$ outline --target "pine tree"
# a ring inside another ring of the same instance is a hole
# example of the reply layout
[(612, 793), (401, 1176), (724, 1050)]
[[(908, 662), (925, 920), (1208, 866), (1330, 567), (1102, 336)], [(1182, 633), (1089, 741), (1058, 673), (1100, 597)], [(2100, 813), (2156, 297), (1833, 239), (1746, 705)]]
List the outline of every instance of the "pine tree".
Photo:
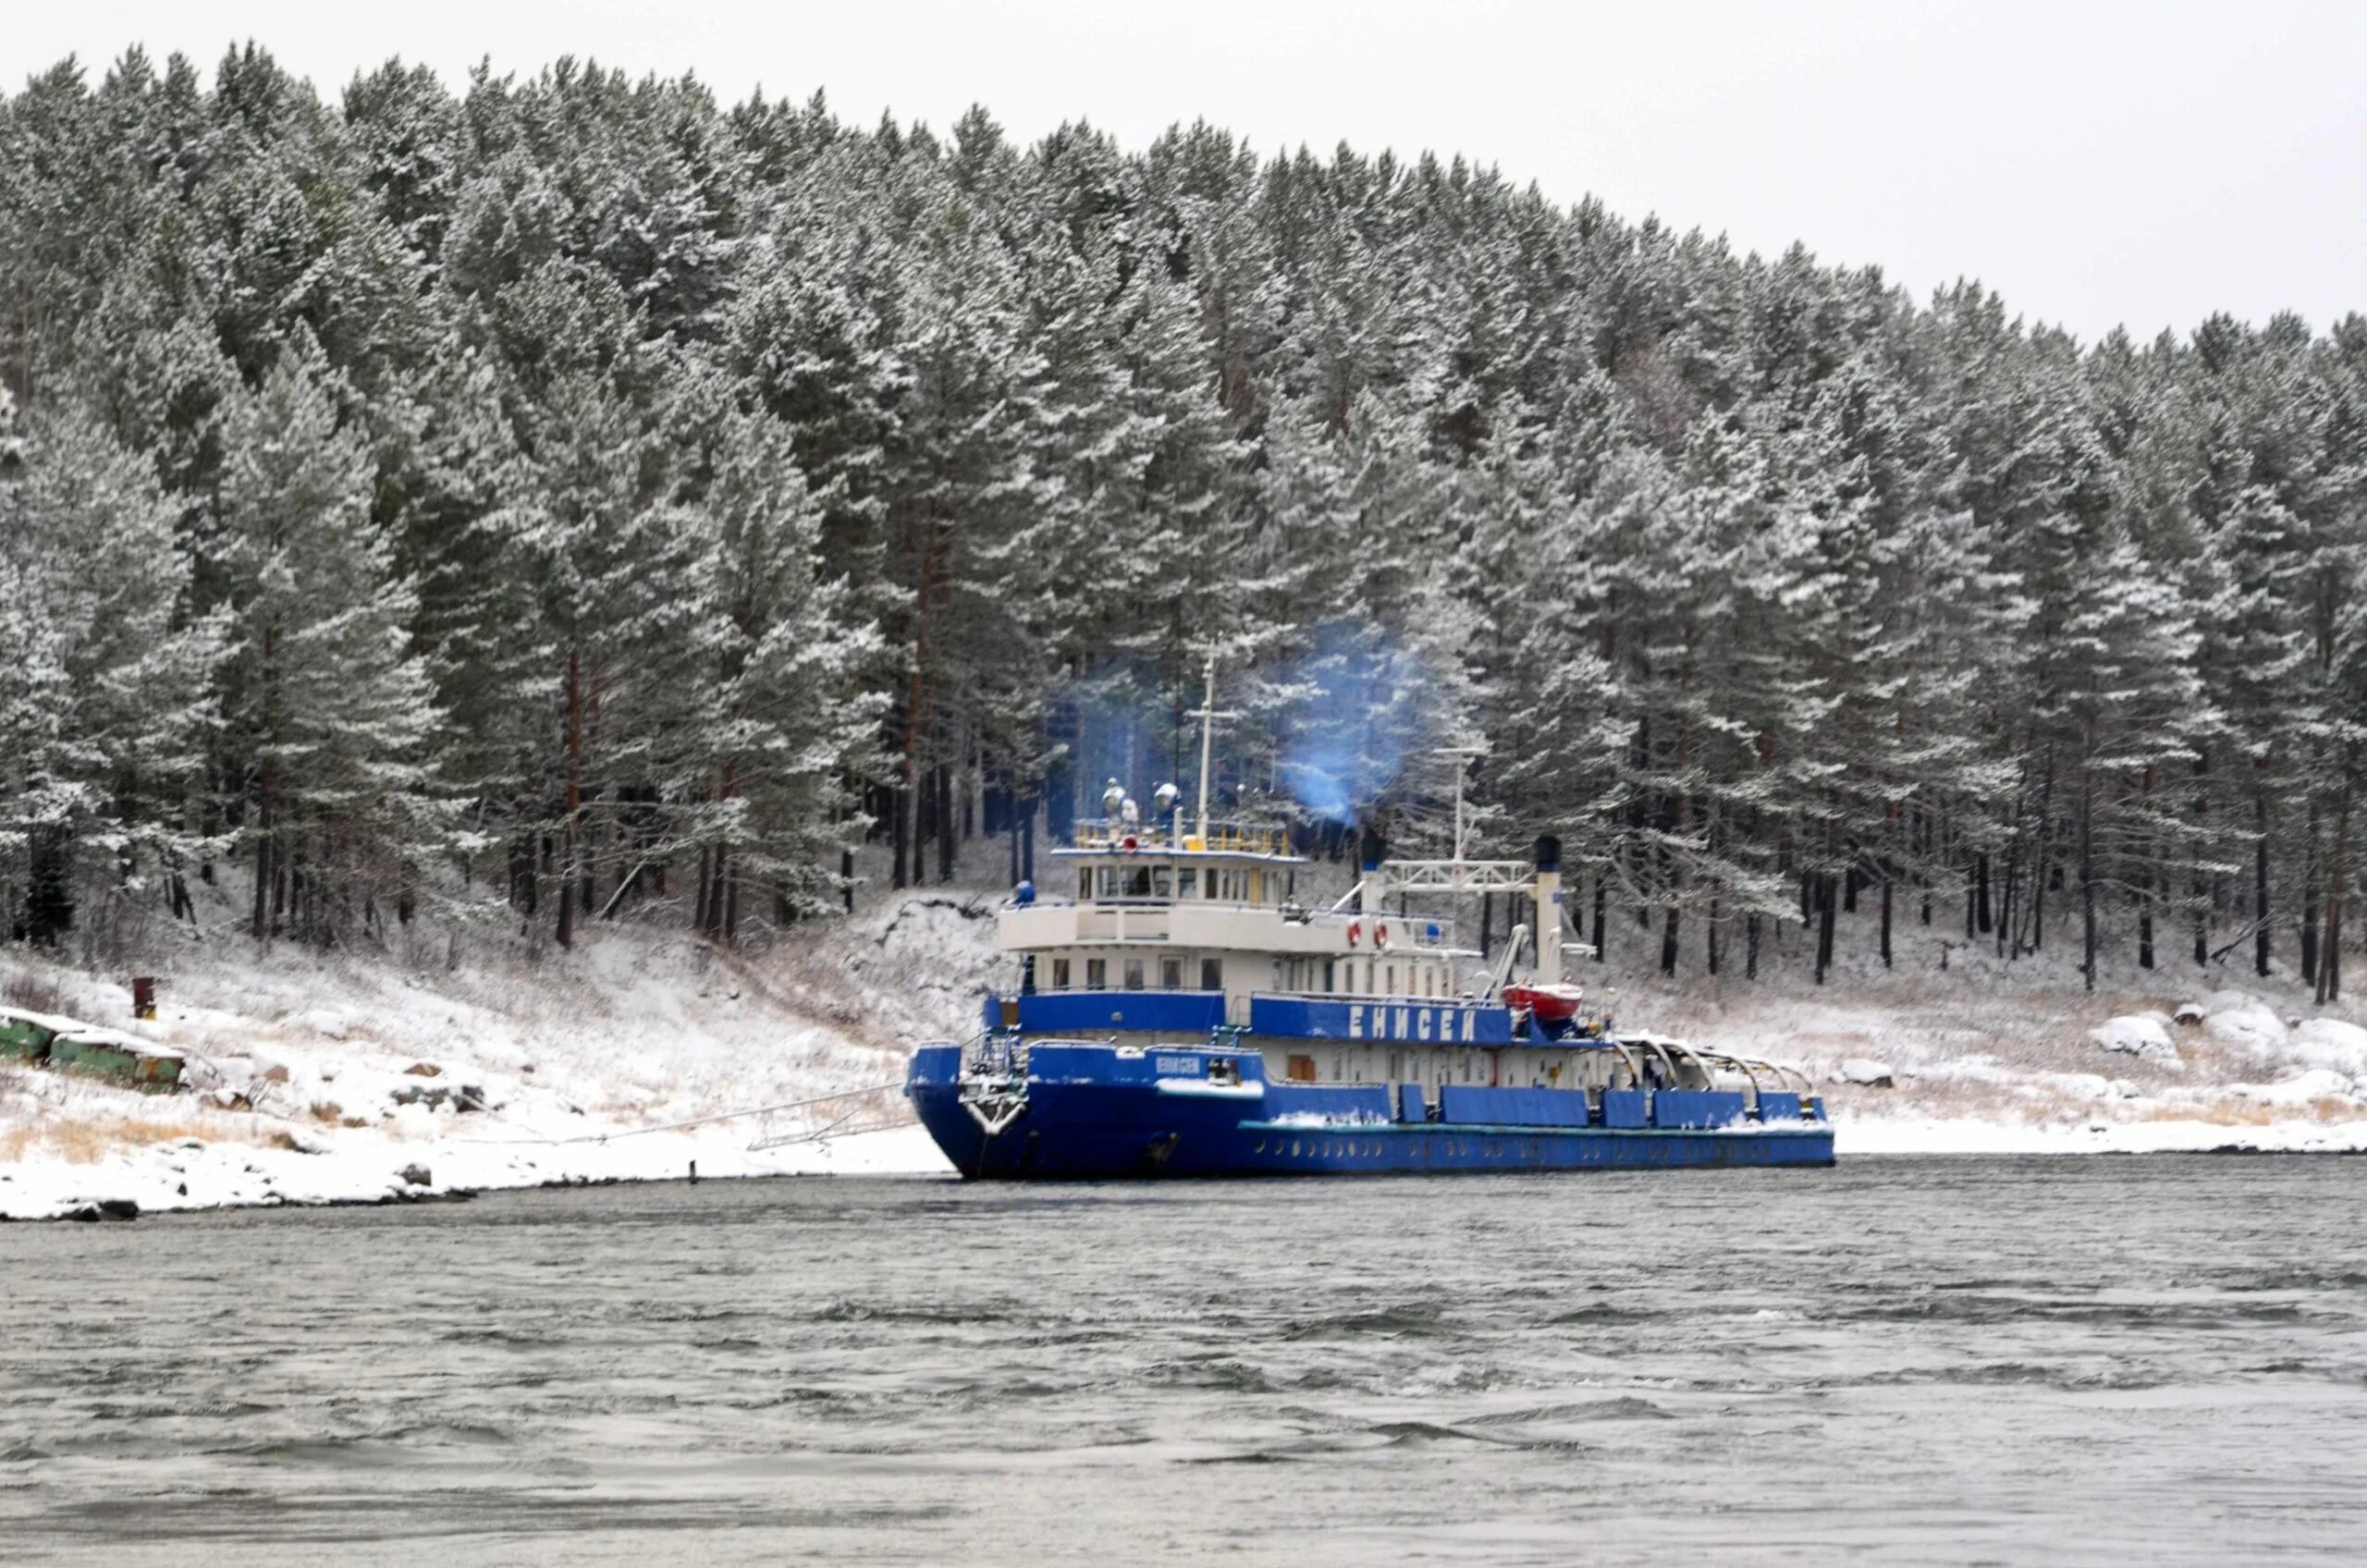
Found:
[[(0, 458), (0, 558), (8, 573), (12, 646), (6, 658), (8, 753), (17, 780), (7, 793), (7, 838), (27, 855), (21, 864), (27, 900), (10, 923), (33, 941), (55, 941), (79, 905), (113, 917), (139, 913), (142, 891), (163, 889), (176, 916), (189, 912), (184, 872), (204, 845), (192, 798), (214, 712), (211, 684), (225, 639), (221, 619), (193, 614), (191, 560), (177, 536), (178, 511), (145, 464), (85, 414), (69, 412), (38, 423), (14, 464)], [(12, 446), (0, 417), (0, 450)]]
[(374, 470), (360, 433), (337, 423), (333, 375), (300, 335), (254, 391), (239, 396), (227, 418), (219, 538), (239, 643), (227, 682), (227, 715), (240, 755), (251, 759), (245, 840), (254, 856), (251, 926), (258, 938), (287, 929), (316, 942), (334, 941), (407, 910), (420, 857), (435, 848), (434, 749), (440, 723), (425, 663), (410, 643), (417, 590), (396, 571), (394, 542), (368, 515)]

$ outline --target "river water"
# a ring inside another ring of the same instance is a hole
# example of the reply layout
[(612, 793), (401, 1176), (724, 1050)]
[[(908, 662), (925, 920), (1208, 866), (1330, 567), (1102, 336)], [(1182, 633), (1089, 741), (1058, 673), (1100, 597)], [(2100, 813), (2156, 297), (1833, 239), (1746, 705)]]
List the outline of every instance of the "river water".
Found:
[(1834, 1170), (1602, 1174), (1049, 1188), (913, 1180), (709, 1182), (491, 1195), (468, 1205), (148, 1218), (131, 1225), (0, 1226), (0, 1559), (14, 1563), (777, 1564), (786, 1562), (1691, 1562), (1713, 1550), (1737, 1562), (2359, 1562), (2367, 1552), (2367, 1159), (2200, 1158), (1850, 1160)]

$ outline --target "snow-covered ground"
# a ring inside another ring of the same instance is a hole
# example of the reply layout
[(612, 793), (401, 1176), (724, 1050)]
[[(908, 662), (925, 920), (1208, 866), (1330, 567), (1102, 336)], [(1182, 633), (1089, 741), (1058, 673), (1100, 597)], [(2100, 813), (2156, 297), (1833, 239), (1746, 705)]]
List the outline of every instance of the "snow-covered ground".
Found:
[[(2276, 964), (2265, 978), (2230, 964), (2203, 969), (2168, 950), (2154, 970), (2108, 957), (2091, 993), (2070, 951), (2002, 961), (1989, 943), (1966, 943), (1960, 930), (1903, 923), (1895, 932), (1894, 966), (1880, 965), (1867, 916), (1842, 923), (1839, 963), (1821, 988), (1792, 963), (1770, 963), (1766, 981), (1722, 978), (1627, 974), (1615, 989), (1619, 1021), (1802, 1066), (1819, 1084), (1835, 1118), (1838, 1153), (2140, 1153), (2229, 1149), (2367, 1151), (2367, 1011), (2346, 1002), (2318, 1009), (2308, 988)], [(1613, 924), (1613, 962), (1577, 964), (1578, 977), (1595, 986), (1623, 975), (1616, 944), (1625, 937), (1638, 964), (1658, 946)]]
[(264, 953), (235, 937), (169, 959), (156, 1022), (133, 1023), (128, 984), (11, 950), (0, 956), (0, 1001), (108, 1025), (177, 1047), (189, 1056), (186, 1092), (153, 1096), (0, 1059), (0, 1217), (42, 1218), (127, 1197), (143, 1209), (422, 1197), (464, 1190), (586, 1181), (752, 1175), (947, 1171), (895, 1091), (911, 1044), (971, 1028), (992, 954), (984, 910), (968, 894), (923, 892), (742, 956), (655, 927), (597, 925), (574, 953), (529, 955), (495, 943), (428, 944), (412, 955), (325, 956), (285, 943)]
[[(979, 990), (1012, 972), (990, 946), (993, 892), (934, 888), (877, 897), (852, 918), (791, 928), (731, 955), (688, 937), (674, 920), (601, 925), (570, 954), (472, 929), (415, 934), (402, 951), (326, 956), (287, 943), (264, 951), (227, 929), (153, 962), (166, 981), (156, 1022), (131, 1023), (128, 980), (11, 949), (0, 955), (0, 1000), (141, 1034), (190, 1054), (188, 1091), (153, 1096), (37, 1068), (0, 1064), (0, 1217), (43, 1218), (128, 1198), (143, 1209), (386, 1199), (561, 1182), (783, 1174), (946, 1172), (893, 1088), (911, 1044), (974, 1030)], [(1844, 962), (1823, 988), (1771, 952), (1766, 981), (1691, 975), (1668, 983), (1650, 969), (1657, 942), (1615, 922), (1611, 962), (1577, 964), (1576, 979), (1614, 995), (1619, 1022), (1803, 1066), (1834, 1107), (1841, 1154), (2144, 1152), (2228, 1148), (2367, 1150), (2367, 1030), (2348, 1006), (2319, 1011), (2286, 975), (2109, 967), (2092, 996), (2066, 961), (2049, 955), (2009, 964), (1946, 932), (1902, 926), (1892, 970), (1871, 961), (1863, 924), (1843, 925)]]

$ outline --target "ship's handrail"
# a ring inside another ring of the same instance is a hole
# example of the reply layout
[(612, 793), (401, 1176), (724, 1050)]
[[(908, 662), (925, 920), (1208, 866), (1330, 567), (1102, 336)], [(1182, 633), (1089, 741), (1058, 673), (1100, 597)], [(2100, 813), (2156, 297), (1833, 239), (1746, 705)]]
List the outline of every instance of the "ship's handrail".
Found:
[[(1389, 947), (1412, 946), (1426, 951), (1473, 951), (1453, 947), (1457, 922), (1448, 917), (1318, 909), (1293, 903), (1254, 902), (1239, 899), (1194, 896), (1118, 896), (1085, 898), (1038, 893), (1024, 904), (1006, 900), (1005, 909), (1050, 908), (1152, 910), (1200, 909), (1275, 913), (1292, 925), (1343, 928), (1354, 923), (1367, 932), (1382, 925), (1390, 931)], [(1401, 928), (1412, 934), (1402, 938), (1397, 934)]]
[(1124, 839), (1135, 839), (1135, 852), (1238, 853), (1301, 859), (1290, 850), (1287, 829), (1279, 826), (1221, 820), (1208, 822), (1205, 837), (1197, 831), (1187, 831), (1179, 841), (1171, 825), (1152, 819), (1131, 823), (1106, 818), (1078, 818), (1072, 824), (1070, 850), (1092, 851), (1123, 851)]
[(1504, 1004), (1472, 994), (1431, 995), (1401, 991), (1352, 991), (1268, 987), (1257, 987), (1251, 992), (1252, 999), (1260, 998), (1296, 1002), (1384, 1004), (1393, 1006), (1481, 1008), (1505, 1011)]
[(1008, 907), (1085, 907), (1089, 908), (1127, 907), (1280, 910), (1285, 906), (1274, 903), (1257, 903), (1239, 899), (1172, 896), (1116, 896), (1084, 899), (1061, 895), (1046, 895), (1039, 893), (1029, 904)]

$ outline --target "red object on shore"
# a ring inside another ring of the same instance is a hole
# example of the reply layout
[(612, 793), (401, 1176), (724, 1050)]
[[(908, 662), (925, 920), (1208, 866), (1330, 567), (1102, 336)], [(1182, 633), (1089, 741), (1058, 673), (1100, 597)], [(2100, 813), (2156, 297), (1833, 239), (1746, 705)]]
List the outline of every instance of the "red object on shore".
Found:
[(1567, 1022), (1575, 1016), (1583, 1000), (1583, 989), (1572, 984), (1509, 986), (1502, 992), (1504, 1002), (1510, 1007), (1526, 1010), (1539, 1022), (1553, 1023)]

